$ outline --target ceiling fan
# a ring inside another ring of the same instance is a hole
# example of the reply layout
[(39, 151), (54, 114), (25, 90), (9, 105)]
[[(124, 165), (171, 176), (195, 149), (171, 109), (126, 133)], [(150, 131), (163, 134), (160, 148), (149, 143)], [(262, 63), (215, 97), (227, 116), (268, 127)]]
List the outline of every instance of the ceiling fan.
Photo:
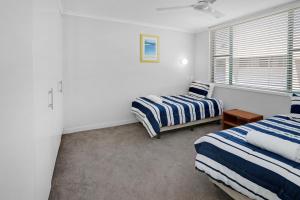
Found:
[(198, 0), (195, 4), (189, 5), (178, 6), (168, 7), (158, 8), (155, 10), (160, 11), (175, 10), (188, 8), (192, 8), (198, 11), (204, 12), (205, 13), (210, 14), (217, 18), (223, 17), (224, 15), (224, 14), (216, 10), (212, 7), (212, 4), (217, 0)]

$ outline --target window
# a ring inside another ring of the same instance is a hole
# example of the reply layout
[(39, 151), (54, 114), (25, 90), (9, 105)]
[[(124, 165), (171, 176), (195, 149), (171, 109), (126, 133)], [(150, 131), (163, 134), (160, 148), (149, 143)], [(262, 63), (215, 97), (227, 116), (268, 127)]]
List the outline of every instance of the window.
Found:
[(250, 88), (248, 87), (263, 89), (278, 91), (300, 91), (300, 9), (292, 9), (287, 11), (225, 27), (210, 30), (211, 40), (211, 78), (213, 82), (220, 84), (232, 85)]

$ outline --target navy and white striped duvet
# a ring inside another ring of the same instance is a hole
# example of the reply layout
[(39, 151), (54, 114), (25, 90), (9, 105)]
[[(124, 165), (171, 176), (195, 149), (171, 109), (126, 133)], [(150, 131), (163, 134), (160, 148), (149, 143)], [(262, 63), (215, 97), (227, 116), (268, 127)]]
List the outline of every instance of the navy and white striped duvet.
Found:
[(296, 93), (292, 94), (291, 101), (292, 99), (291, 106), (291, 111), (290, 109), (291, 114), (290, 114), (292, 118), (296, 119), (294, 120), (300, 121), (300, 95), (298, 94), (294, 94)]
[(278, 199), (293, 200), (300, 200), (300, 164), (296, 162), (289, 160), (271, 152), (261, 149), (246, 142), (245, 137), (249, 131), (255, 130), (264, 133), (275, 133), (280, 135), (284, 135), (288, 134), (293, 135), (298, 138), (300, 137), (300, 122), (293, 120), (286, 116), (279, 115), (268, 119), (238, 127), (214, 133), (209, 134), (199, 139), (195, 142), (195, 146), (197, 154), (195, 164), (197, 169), (205, 173), (215, 180), (220, 182), (253, 199), (267, 199), (274, 200)]
[(160, 133), (160, 128), (163, 127), (181, 124), (203, 119), (214, 117), (222, 115), (223, 111), (223, 103), (219, 100), (213, 98), (209, 99), (207, 98), (201, 98), (193, 97), (189, 95), (179, 95), (177, 96), (162, 96), (162, 103), (158, 103), (151, 100), (145, 97), (141, 97), (132, 102), (132, 112), (136, 114), (142, 121), (143, 124), (146, 128), (150, 136), (153, 137)]

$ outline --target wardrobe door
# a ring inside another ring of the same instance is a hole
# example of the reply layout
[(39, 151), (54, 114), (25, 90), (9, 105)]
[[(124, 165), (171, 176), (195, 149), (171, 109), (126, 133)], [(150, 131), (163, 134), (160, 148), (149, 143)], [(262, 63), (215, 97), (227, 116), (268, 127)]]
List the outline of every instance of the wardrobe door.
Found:
[(62, 79), (62, 18), (58, 8), (58, 4), (57, 1), (49, 0), (33, 0), (33, 57), (35, 89), (35, 113), (36, 143), (35, 147), (36, 167), (36, 177), (35, 190), (37, 199), (47, 199), (50, 191), (52, 177), (61, 137), (62, 131), (62, 87), (61, 89)]

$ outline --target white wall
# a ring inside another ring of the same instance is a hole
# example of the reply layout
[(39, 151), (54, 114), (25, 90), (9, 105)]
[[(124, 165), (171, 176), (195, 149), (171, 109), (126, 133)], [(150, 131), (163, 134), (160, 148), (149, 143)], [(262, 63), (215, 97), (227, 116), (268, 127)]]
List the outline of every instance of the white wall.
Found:
[[(127, 24), (97, 20), (89, 18), (70, 16), (64, 16), (65, 65), (64, 76), (65, 81), (64, 108), (65, 113), (64, 120), (64, 124), (65, 132), (70, 132), (121, 124), (135, 121), (134, 117), (130, 112), (131, 102), (137, 97), (151, 94), (164, 95), (180, 93), (186, 92), (188, 84), (193, 77), (194, 71), (194, 35), (190, 34)], [(161, 44), (161, 62), (157, 64), (141, 64), (139, 60), (139, 33), (155, 34), (160, 36)], [(179, 59), (185, 57), (189, 60), (188, 66), (180, 66)]]
[(208, 82), (210, 81), (209, 72), (208, 61), (209, 63), (209, 49), (208, 51), (209, 45), (209, 33), (208, 31), (204, 31), (202, 32), (197, 34), (196, 36), (195, 43), (196, 41), (195, 59), (195, 78), (196, 80), (200, 80), (204, 82)]
[[(216, 86), (214, 93), (214, 96), (223, 100), (226, 109), (238, 108), (257, 113), (262, 114), (266, 117), (272, 116), (276, 114), (285, 114), (289, 113), (290, 101), (290, 97), (275, 94), (271, 94), (246, 90), (240, 89), (236, 89), (221, 87)], [(197, 45), (195, 54), (196, 56), (195, 77), (200, 80), (204, 81), (208, 81), (209, 79), (210, 68), (209, 63), (209, 35), (208, 31), (206, 31), (197, 34), (196, 39), (196, 45)]]
[(248, 111), (258, 113), (264, 115), (264, 117), (269, 117), (273, 116), (277, 114), (288, 114), (290, 107), (290, 98), (287, 96), (257, 92), (240, 89), (232, 89), (228, 88), (216, 87), (214, 94), (214, 96), (223, 100), (226, 109), (240, 108)]
[(2, 0), (0, 8), (0, 22), (1, 26), (0, 49), (0, 89), (1, 93), (0, 104), (0, 125), (1, 129), (0, 150), (0, 199), (11, 200), (23, 199), (28, 200), (34, 199), (34, 172), (35, 168), (34, 161), (34, 140), (33, 101), (33, 72), (31, 48), (32, 48), (31, 40), (32, 36), (32, 1), (6, 0)]
[[(38, 200), (48, 199), (51, 186), (51, 181), (62, 132), (63, 127), (62, 118), (62, 94), (59, 90), (58, 85), (59, 81), (62, 80), (62, 25), (62, 17), (59, 8), (58, 0), (33, 0), (33, 56), (35, 95), (34, 103), (35, 107), (35, 157), (36, 161), (35, 176), (35, 198)], [(53, 87), (54, 95), (54, 108), (53, 110), (48, 107), (48, 91)]]

